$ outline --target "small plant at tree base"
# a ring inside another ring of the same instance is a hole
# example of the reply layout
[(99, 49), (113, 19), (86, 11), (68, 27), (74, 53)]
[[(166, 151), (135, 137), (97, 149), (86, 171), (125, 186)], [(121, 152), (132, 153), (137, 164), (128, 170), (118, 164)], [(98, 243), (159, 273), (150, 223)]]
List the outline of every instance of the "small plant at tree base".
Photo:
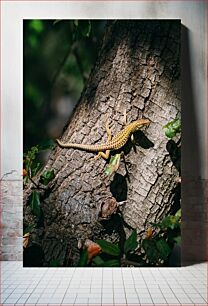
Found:
[[(38, 160), (38, 155), (40, 152), (48, 149), (52, 149), (54, 146), (54, 141), (50, 140), (46, 141), (41, 145), (38, 145), (34, 146), (26, 153), (24, 153), (23, 157), (23, 181), (25, 185), (29, 180), (33, 182), (35, 184), (32, 178), (40, 171), (43, 166)], [(54, 177), (54, 171), (52, 170), (45, 170), (41, 176), (40, 181), (42, 184), (47, 185)]]
[(44, 171), (41, 176), (38, 185), (32, 178), (40, 171), (43, 166), (40, 162), (37, 161), (37, 157), (40, 152), (47, 149), (52, 149), (54, 145), (53, 141), (50, 140), (45, 142), (42, 146), (37, 145), (31, 148), (28, 152), (24, 154), (24, 158), (23, 162), (24, 166), (23, 171), (23, 181), (25, 185), (29, 181), (33, 183), (35, 190), (32, 191), (28, 200), (28, 204), (31, 209), (32, 215), (36, 216), (36, 220), (34, 224), (29, 225), (24, 231), (23, 238), (23, 244), (25, 249), (28, 245), (30, 237), (30, 231), (36, 226), (43, 216), (43, 211), (41, 207), (41, 197), (39, 189), (44, 189), (39, 186), (39, 183), (43, 184), (43, 185), (47, 186), (50, 181), (54, 179), (55, 175), (53, 170), (48, 169)]
[(38, 154), (40, 150), (38, 145), (33, 147), (28, 151), (28, 152), (24, 154), (24, 157), (23, 162), (24, 166), (23, 171), (24, 183), (27, 183), (29, 178), (31, 178), (37, 174), (37, 172), (41, 169), (41, 165), (38, 161), (37, 163), (37, 154)]
[[(181, 210), (179, 210), (176, 214), (167, 216), (157, 223), (152, 223), (152, 227), (148, 229), (145, 238), (141, 238), (139, 242), (136, 230), (133, 231), (121, 248), (116, 244), (103, 240), (97, 240), (91, 243), (97, 244), (98, 253), (94, 252), (94, 257), (91, 257), (89, 262), (89, 249), (85, 248), (82, 250), (78, 266), (87, 266), (108, 267), (131, 266), (167, 266), (169, 257), (173, 248), (174, 244), (180, 244), (181, 239), (180, 238)], [(101, 255), (99, 247), (100, 247), (102, 251)]]

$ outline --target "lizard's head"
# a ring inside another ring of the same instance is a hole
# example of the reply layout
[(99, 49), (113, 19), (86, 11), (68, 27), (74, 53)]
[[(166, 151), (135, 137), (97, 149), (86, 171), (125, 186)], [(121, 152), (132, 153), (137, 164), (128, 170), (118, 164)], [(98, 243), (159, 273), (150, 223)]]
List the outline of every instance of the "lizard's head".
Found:
[(149, 119), (141, 118), (143, 119), (139, 119), (135, 121), (136, 128), (134, 129), (137, 130), (138, 130), (144, 126), (149, 125), (150, 124), (150, 120)]

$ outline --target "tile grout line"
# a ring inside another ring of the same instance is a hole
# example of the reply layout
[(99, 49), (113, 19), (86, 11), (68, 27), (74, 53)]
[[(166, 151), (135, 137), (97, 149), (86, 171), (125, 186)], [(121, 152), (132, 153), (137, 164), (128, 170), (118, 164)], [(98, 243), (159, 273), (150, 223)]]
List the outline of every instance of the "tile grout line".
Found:
[[(76, 269), (74, 269), (72, 274), (71, 277), (70, 281), (67, 288), (68, 289), (72, 280), (75, 273)], [(63, 302), (66, 295), (67, 289), (63, 297), (62, 302)], [(75, 302), (77, 295), (77, 292), (74, 300)]]
[[(33, 293), (38, 286), (39, 282), (40, 283), (42, 279), (41, 277), (38, 282), (32, 292)], [(26, 301), (25, 302), (25, 306), (28, 299), (29, 299), (31, 294), (30, 294)], [(47, 267), (46, 270), (44, 274), (45, 275), (47, 273), (48, 269)], [(39, 300), (38, 298), (37, 302)], [(18, 302), (20, 299), (17, 301)], [(24, 270), (24, 267), (23, 268)]]
[(124, 291), (125, 299), (127, 305), (127, 300), (126, 291), (124, 279), (124, 275), (123, 274), (124, 268), (121, 268), (122, 284), (123, 283)]
[(141, 274), (145, 284), (147, 288), (147, 290), (149, 293), (150, 297), (152, 301), (153, 306), (154, 304), (154, 303), (152, 299), (152, 296), (147, 285), (146, 281), (142, 272), (142, 271), (141, 269)]
[(135, 279), (133, 273), (132, 274), (133, 269), (131, 267), (131, 273), (134, 284), (134, 288), (138, 299), (140, 306), (141, 304), (140, 299), (138, 295), (138, 293), (136, 289)]

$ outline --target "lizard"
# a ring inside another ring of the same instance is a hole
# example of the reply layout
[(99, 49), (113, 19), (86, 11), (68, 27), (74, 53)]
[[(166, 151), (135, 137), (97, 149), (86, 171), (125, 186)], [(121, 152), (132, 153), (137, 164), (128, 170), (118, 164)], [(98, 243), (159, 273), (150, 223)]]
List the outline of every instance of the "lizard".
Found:
[(106, 123), (106, 130), (108, 135), (108, 139), (106, 143), (104, 144), (97, 144), (93, 145), (87, 144), (82, 144), (67, 142), (69, 143), (64, 143), (58, 139), (56, 139), (56, 141), (60, 147), (65, 148), (69, 148), (78, 149), (90, 152), (96, 152), (98, 153), (96, 157), (95, 158), (97, 159), (101, 157), (107, 160), (109, 158), (110, 152), (111, 151), (117, 150), (123, 147), (126, 143), (128, 139), (132, 136), (134, 132), (142, 128), (142, 127), (150, 124), (150, 120), (142, 118), (134, 121), (129, 124), (122, 130), (116, 135), (113, 138), (108, 123)]

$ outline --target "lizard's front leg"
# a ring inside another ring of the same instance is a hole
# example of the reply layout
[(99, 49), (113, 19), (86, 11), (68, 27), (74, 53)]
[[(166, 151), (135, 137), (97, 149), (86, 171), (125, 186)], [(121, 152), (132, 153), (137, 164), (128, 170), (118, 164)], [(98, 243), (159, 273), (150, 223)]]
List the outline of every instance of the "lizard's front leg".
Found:
[[(124, 117), (123, 121), (125, 126), (129, 123), (127, 121), (127, 117), (126, 108), (124, 111)], [(133, 133), (131, 136), (131, 141), (133, 144), (134, 145), (135, 145), (135, 141)]]
[(123, 115), (124, 115), (123, 122), (124, 126), (128, 125), (127, 124), (127, 113), (125, 108)]

